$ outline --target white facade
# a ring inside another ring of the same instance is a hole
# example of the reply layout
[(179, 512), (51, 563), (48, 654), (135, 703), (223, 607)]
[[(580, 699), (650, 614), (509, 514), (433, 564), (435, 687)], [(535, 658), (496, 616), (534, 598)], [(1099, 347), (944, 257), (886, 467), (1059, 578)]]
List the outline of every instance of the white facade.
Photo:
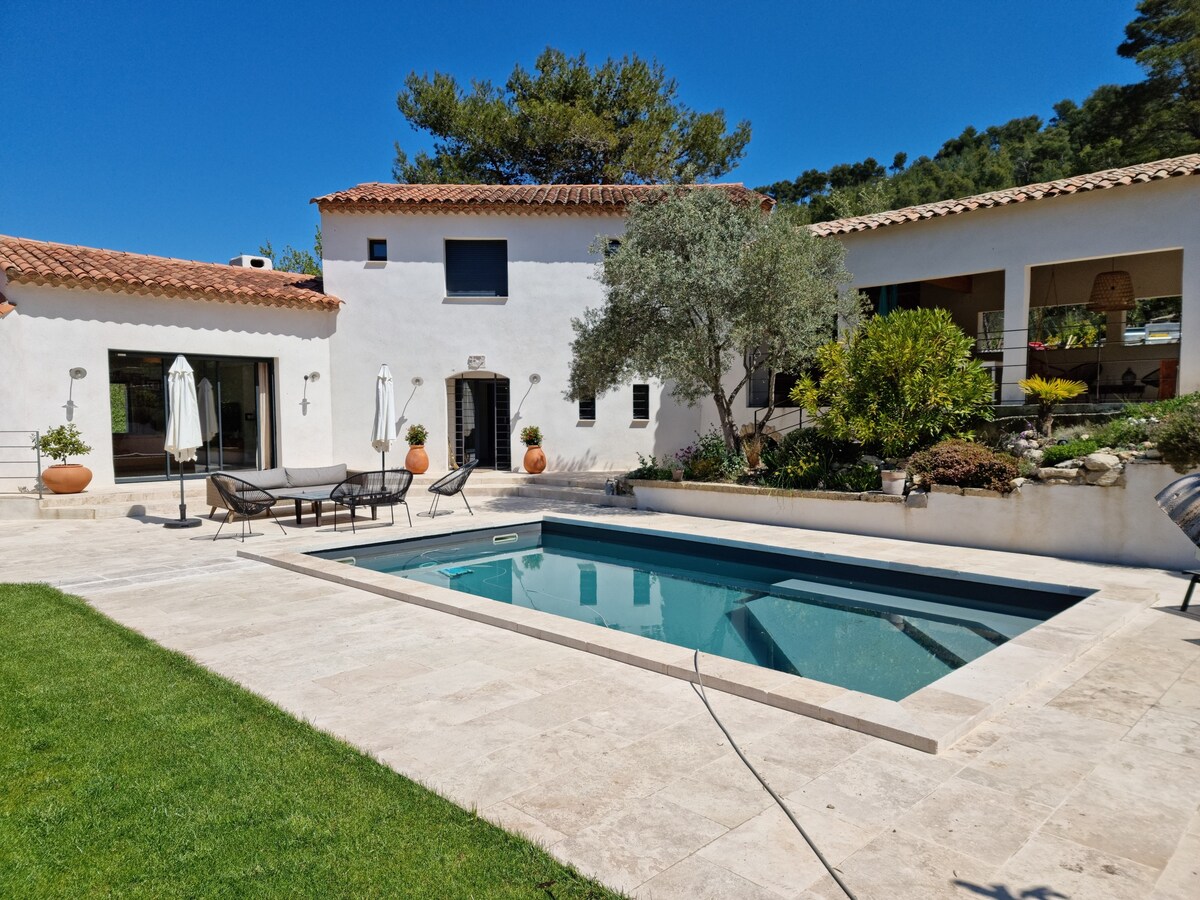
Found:
[[(581, 421), (576, 403), (565, 399), (573, 335), (570, 319), (603, 302), (602, 288), (595, 278), (597, 257), (589, 251), (599, 235), (620, 235), (624, 220), (617, 215), (472, 212), (323, 212), (324, 290), (344, 300), (331, 345), (334, 456), (356, 467), (378, 463), (370, 445), (375, 377), (381, 363), (387, 363), (394, 376), (400, 437), (415, 422), (429, 428), (427, 450), (433, 471), (446, 470), (455, 436), (453, 382), (455, 378), (493, 375), (508, 379), (510, 394), (510, 437), (512, 468), (518, 469), (525, 449), (518, 439), (522, 428), (534, 424), (543, 430), (549, 468), (556, 471), (627, 470), (636, 465), (636, 454), (670, 453), (687, 443), (700, 423), (700, 410), (680, 407), (659, 383), (650, 383), (650, 420), (634, 421), (632, 387), (628, 384), (597, 398), (595, 421)], [(507, 241), (508, 293), (507, 298), (447, 298), (444, 243), (456, 239), (498, 239)], [(369, 239), (387, 240), (387, 261), (369, 263), (367, 250)]]
[[(1174, 268), (1156, 275), (1144, 274), (1139, 296), (1154, 296), (1157, 291), (1177, 289), (1182, 298), (1181, 337), (1179, 348), (1178, 394), (1200, 390), (1200, 177), (1182, 177), (1055, 197), (899, 224), (838, 236), (847, 251), (846, 265), (858, 288), (998, 273), (1006, 329), (1024, 327), (1031, 305), (1044, 298), (1046, 267), (1092, 262), (1090, 270), (1078, 272), (1080, 285), (1058, 284), (1064, 302), (1085, 302), (1092, 274), (1109, 267), (1130, 268), (1122, 258), (1143, 254), (1161, 254)], [(1008, 338), (1002, 362), (1005, 371), (1002, 401), (1019, 402), (1023, 397), (1014, 382), (1025, 372), (1027, 350), (1020, 334)], [(1074, 289), (1077, 300), (1064, 299)]]
[[(273, 434), (276, 458), (297, 466), (328, 464), (332, 453), (329, 381), (323, 380), (308, 389), (308, 408), (302, 408), (306, 373), (330, 371), (330, 338), (336, 327), (336, 313), (190, 299), (179, 299), (70, 288), (7, 283), (0, 274), (0, 291), (16, 308), (0, 321), (0, 430), (34, 429), (42, 431), (70, 420), (93, 450), (86, 457), (70, 459), (91, 468), (95, 487), (111, 486), (115, 482), (112, 434), (113, 411), (109, 380), (109, 351), (255, 358), (270, 363), (274, 383)], [(76, 366), (88, 370), (85, 378), (73, 382), (68, 371)], [(7, 479), (0, 483), (0, 491), (13, 491), (20, 486)], [(0, 435), (2, 444), (13, 444), (14, 435)], [(16, 459), (16, 451), (8, 451), (3, 459)]]

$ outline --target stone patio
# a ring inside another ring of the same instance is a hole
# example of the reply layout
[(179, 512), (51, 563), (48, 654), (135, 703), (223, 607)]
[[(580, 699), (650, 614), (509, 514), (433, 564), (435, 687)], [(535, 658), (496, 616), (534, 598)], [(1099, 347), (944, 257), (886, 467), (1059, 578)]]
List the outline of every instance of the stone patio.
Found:
[[(640, 898), (836, 898), (842, 895), (800, 838), (734, 755), (687, 682), (519, 633), (237, 557), (238, 540), (210, 541), (216, 525), (174, 532), (147, 518), (86, 521), (0, 522), (4, 581), (45, 581), (84, 597), (104, 613), (248, 688), (499, 824), (533, 838), (588, 874)], [(1186, 582), (1178, 575), (792, 529), (775, 529), (788, 542), (845, 554), (1083, 584), (1099, 577), (1152, 601), (1122, 628), (936, 756), (738, 697), (710, 691), (712, 702), (740, 743), (861, 898), (954, 897), (1193, 898), (1200, 880), (1200, 621), (1174, 612)], [(456, 513), (454, 524), (488, 525), (519, 514), (556, 511), (599, 517), (633, 516), (661, 527), (697, 527), (701, 520), (517, 498), (495, 498), (472, 519)], [(245, 547), (303, 549), (410, 535), (408, 527), (367, 526), (355, 537), (284, 521), (288, 538), (267, 522)], [(735, 522), (707, 524), (736, 536)]]

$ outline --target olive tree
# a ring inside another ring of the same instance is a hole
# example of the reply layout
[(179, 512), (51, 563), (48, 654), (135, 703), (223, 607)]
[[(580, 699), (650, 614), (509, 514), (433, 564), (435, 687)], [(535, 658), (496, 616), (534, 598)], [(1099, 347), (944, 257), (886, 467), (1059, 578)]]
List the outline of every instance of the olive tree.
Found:
[[(664, 190), (662, 195), (631, 206), (619, 247), (603, 236), (592, 250), (603, 254), (597, 275), (605, 290), (605, 302), (572, 322), (575, 331), (568, 398), (595, 396), (631, 380), (656, 378), (669, 384), (672, 397), (693, 406), (705, 396), (713, 399), (728, 450), (741, 450), (741, 438), (734, 416), (735, 402), (755, 371), (764, 367), (769, 373), (801, 371), (815, 356), (817, 349), (835, 337), (839, 316), (855, 321), (862, 306), (859, 297), (844, 290), (851, 278), (844, 268), (844, 251), (837, 241), (819, 238), (751, 201), (735, 201), (728, 192), (716, 186)], [(760, 429), (775, 408), (773, 395)]]

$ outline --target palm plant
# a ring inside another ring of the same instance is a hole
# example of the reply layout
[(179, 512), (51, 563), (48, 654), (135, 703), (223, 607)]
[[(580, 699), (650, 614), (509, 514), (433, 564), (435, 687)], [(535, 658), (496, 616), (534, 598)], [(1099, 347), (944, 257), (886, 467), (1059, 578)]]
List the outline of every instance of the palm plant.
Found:
[(1087, 391), (1087, 386), (1084, 382), (1060, 378), (1046, 379), (1038, 374), (1018, 381), (1018, 385), (1025, 394), (1034, 398), (1038, 404), (1037, 421), (1038, 429), (1044, 437), (1049, 438), (1051, 434), (1055, 409), (1059, 403), (1073, 398)]

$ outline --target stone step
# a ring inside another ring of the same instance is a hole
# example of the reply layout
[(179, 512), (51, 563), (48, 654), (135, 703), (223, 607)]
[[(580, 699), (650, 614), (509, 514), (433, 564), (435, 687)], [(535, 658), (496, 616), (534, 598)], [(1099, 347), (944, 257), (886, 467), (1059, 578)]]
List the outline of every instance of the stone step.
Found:
[(602, 505), (629, 508), (633, 508), (636, 504), (635, 497), (608, 495), (602, 490), (562, 487), (551, 485), (525, 485), (516, 489), (516, 496), (533, 499), (551, 500), (592, 505)]

